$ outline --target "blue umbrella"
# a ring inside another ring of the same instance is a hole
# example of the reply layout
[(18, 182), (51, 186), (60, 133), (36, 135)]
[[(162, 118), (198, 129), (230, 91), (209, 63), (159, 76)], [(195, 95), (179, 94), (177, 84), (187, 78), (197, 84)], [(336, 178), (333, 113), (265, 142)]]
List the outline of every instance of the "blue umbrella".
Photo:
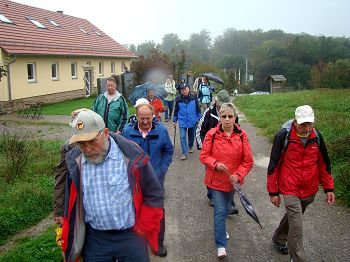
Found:
[(146, 82), (146, 83), (136, 86), (129, 96), (127, 97), (134, 106), (136, 102), (139, 98), (146, 98), (147, 96), (147, 90), (151, 88), (154, 89), (155, 93), (155, 96), (161, 99), (164, 99), (166, 96), (166, 92), (164, 86), (165, 85), (158, 85), (150, 82)]
[(241, 190), (240, 184), (239, 183), (235, 183), (234, 186), (235, 190), (238, 192), (242, 205), (249, 216), (250, 216), (258, 223), (262, 230), (262, 227), (260, 223), (259, 219), (254, 209), (254, 208), (248, 199), (245, 195)]

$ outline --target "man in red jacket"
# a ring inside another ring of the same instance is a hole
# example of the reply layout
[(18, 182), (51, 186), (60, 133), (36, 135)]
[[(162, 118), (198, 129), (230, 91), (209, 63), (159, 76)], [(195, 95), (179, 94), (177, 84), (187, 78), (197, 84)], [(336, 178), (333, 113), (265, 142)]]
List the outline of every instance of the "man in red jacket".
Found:
[(289, 249), (291, 261), (297, 262), (306, 260), (303, 244), (302, 225), (302, 215), (305, 211), (307, 206), (313, 202), (320, 182), (326, 194), (327, 205), (335, 203), (335, 196), (333, 192), (334, 184), (331, 172), (330, 162), (325, 144), (320, 132), (313, 128), (314, 120), (314, 113), (311, 107), (307, 105), (303, 105), (298, 107), (295, 112), (295, 119), (291, 120), (284, 124), (282, 129), (275, 136), (271, 152), (270, 161), (268, 168), (267, 181), (267, 189), (269, 193), (271, 202), (279, 208), (281, 200), (279, 194), (283, 196), (285, 204), (286, 212), (273, 236), (273, 242), (280, 253), (287, 254)]

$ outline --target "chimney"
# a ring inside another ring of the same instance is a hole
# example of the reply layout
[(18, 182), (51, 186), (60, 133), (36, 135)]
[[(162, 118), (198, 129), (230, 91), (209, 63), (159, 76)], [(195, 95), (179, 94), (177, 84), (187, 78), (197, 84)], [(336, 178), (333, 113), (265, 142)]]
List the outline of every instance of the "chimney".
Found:
[(59, 10), (60, 11), (55, 11), (58, 13), (63, 14), (63, 11)]

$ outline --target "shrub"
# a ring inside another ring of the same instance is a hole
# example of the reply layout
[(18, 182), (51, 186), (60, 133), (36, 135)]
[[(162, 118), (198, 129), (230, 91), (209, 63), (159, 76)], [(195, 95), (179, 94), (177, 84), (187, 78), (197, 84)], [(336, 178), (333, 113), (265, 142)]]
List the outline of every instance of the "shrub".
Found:
[(3, 157), (2, 165), (3, 165), (0, 171), (0, 176), (8, 183), (10, 182), (22, 174), (23, 174), (29, 158), (30, 152), (30, 142), (26, 139), (28, 139), (28, 133), (24, 133), (23, 131), (18, 131), (14, 133), (10, 133), (4, 124), (5, 128), (0, 140), (0, 153)]

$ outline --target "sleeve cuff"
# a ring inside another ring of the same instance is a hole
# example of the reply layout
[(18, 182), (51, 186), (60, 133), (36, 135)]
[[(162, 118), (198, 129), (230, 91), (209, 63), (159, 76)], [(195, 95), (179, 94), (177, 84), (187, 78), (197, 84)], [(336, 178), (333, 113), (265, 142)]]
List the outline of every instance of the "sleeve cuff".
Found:
[(269, 193), (269, 196), (279, 196), (279, 193)]
[(331, 192), (333, 192), (333, 189), (324, 189), (324, 193)]

